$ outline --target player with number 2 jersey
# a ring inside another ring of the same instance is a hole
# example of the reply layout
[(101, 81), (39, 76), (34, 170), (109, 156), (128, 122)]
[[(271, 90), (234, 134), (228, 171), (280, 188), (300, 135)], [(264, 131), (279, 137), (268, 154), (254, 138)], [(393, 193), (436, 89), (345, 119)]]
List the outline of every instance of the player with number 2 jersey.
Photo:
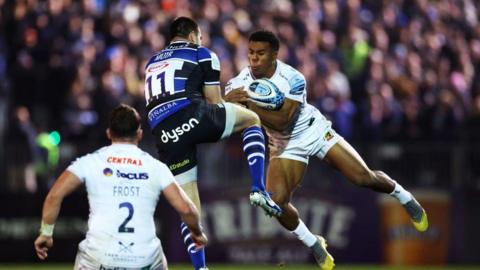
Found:
[(45, 200), (43, 211), (41, 234), (35, 242), (38, 256), (43, 260), (52, 240), (53, 228), (63, 197), (81, 185), (85, 185), (88, 197), (90, 212), (86, 237), (79, 245), (74, 269), (149, 269), (162, 270), (168, 268), (160, 241), (156, 235), (153, 214), (162, 191), (168, 202), (180, 213), (183, 220), (192, 232), (190, 236), (200, 248), (207, 242), (200, 228), (198, 211), (183, 191), (177, 184), (172, 174), (165, 165), (137, 147), (142, 134), (140, 127), (140, 118), (134, 109), (126, 105), (122, 105), (113, 111), (107, 135), (112, 140), (112, 144), (75, 160), (58, 179)]

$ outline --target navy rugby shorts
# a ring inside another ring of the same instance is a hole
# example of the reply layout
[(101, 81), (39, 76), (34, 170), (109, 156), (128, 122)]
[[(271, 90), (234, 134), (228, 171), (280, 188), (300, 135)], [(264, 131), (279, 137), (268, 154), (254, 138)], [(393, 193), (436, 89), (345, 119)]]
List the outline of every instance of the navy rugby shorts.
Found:
[(219, 141), (223, 136), (226, 124), (226, 110), (224, 104), (209, 104), (203, 101), (194, 101), (186, 107), (163, 120), (153, 130), (160, 160), (167, 164), (173, 175), (177, 176), (190, 170), (196, 167), (197, 163), (196, 154), (197, 150), (195, 145), (203, 143), (209, 143)]

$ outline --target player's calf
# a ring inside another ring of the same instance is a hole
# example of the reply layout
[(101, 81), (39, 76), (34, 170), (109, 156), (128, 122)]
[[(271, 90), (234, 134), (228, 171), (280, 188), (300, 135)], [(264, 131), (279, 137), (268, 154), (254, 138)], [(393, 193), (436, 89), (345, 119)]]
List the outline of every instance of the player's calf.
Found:
[(247, 157), (252, 183), (250, 197), (251, 204), (262, 208), (268, 216), (279, 216), (283, 210), (271, 199), (269, 194), (265, 190), (264, 178), (265, 158), (265, 139), (261, 128), (257, 126), (251, 126), (242, 133), (243, 149)]
[(190, 236), (190, 231), (186, 225), (186, 224), (182, 222), (181, 225), (181, 233), (190, 258), (193, 266), (197, 270), (207, 269), (206, 266), (205, 253), (204, 248), (197, 250), (196, 251), (195, 244), (193, 241)]

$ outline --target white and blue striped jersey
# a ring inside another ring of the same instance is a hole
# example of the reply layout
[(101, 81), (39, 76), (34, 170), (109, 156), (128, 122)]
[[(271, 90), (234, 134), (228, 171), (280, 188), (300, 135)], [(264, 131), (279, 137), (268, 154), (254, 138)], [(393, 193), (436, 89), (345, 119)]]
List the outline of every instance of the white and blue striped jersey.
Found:
[[(277, 66), (275, 72), (271, 78), (267, 78), (271, 81), (284, 93), (286, 98), (296, 101), (301, 103), (298, 118), (286, 130), (279, 132), (265, 127), (266, 130), (271, 142), (278, 143), (285, 143), (292, 138), (298, 136), (307, 129), (311, 124), (311, 120), (315, 111), (319, 111), (315, 107), (307, 103), (306, 99), (307, 95), (306, 88), (306, 81), (303, 75), (297, 70), (277, 59)], [(249, 67), (246, 67), (235, 77), (230, 80), (225, 87), (225, 94), (232, 90), (243, 86), (246, 91), (249, 85), (256, 79), (251, 72)]]
[(164, 119), (187, 106), (192, 100), (199, 99), (203, 99), (203, 87), (210, 85), (219, 85), (220, 71), (220, 62), (215, 53), (204, 47), (184, 41), (178, 41), (171, 43), (163, 50), (151, 57), (145, 68), (145, 96), (147, 108), (149, 125), (151, 130)]
[(162, 190), (175, 181), (173, 176), (167, 166), (132, 144), (119, 144), (115, 143), (79, 158), (74, 161), (66, 170), (74, 174), (86, 185), (90, 210), (88, 222), (88, 229), (85, 240), (80, 243), (79, 248), (97, 261), (104, 265), (128, 267), (143, 267), (152, 263), (157, 257), (162, 248), (160, 241), (156, 235), (153, 215)]

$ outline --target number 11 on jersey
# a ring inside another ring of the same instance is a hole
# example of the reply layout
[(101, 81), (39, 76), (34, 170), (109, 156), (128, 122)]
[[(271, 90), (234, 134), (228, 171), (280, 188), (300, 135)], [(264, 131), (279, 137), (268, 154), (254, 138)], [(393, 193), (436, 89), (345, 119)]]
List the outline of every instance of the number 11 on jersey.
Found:
[(160, 94), (165, 93), (165, 72), (162, 72), (156, 75), (149, 76), (146, 80), (147, 84), (147, 88), (149, 97), (151, 97), (153, 96), (152, 83), (152, 77), (155, 77), (158, 82), (159, 79), (160, 83), (160, 91), (156, 91)]
[(152, 98), (158, 96), (164, 97), (168, 95), (172, 95), (176, 93), (184, 90), (184, 84), (176, 84), (174, 81), (178, 79), (175, 76), (176, 71), (181, 70), (183, 62), (170, 59), (158, 63), (154, 63), (148, 66), (146, 70), (145, 91), (147, 102)]

